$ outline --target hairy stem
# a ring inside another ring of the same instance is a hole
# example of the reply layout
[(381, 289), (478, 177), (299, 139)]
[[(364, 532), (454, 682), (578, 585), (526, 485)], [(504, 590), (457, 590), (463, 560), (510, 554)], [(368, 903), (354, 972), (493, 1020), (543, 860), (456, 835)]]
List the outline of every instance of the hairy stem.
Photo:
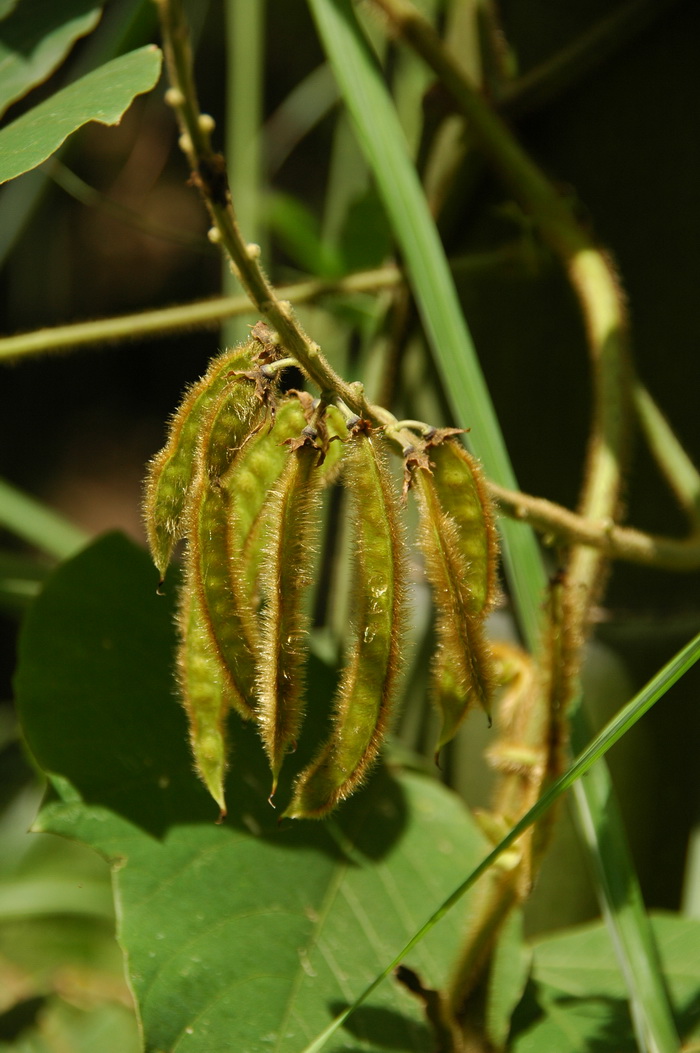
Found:
[[(160, 337), (197, 328), (214, 327), (229, 318), (255, 313), (257, 309), (247, 295), (215, 297), (171, 307), (41, 329), (0, 338), (0, 362), (11, 362), (22, 357), (71, 350), (82, 347)], [(310, 303), (328, 295), (378, 292), (401, 285), (405, 280), (402, 270), (395, 265), (389, 264), (379, 268), (362, 271), (335, 279), (315, 278), (277, 287), (277, 296), (293, 303)], [(499, 249), (457, 257), (450, 262), (456, 273), (467, 274), (494, 267), (516, 265), (520, 261), (527, 267), (526, 249), (516, 243), (508, 243)]]
[(606, 559), (619, 559), (667, 570), (682, 572), (696, 569), (700, 564), (700, 536), (696, 530), (684, 540), (649, 534), (632, 528), (616, 525), (612, 520), (588, 519), (548, 500), (509, 490), (493, 483), (488, 483), (489, 491), (502, 513), (527, 523), (538, 531), (555, 539), (600, 550)]
[(255, 308), (264, 315), (277, 332), (279, 341), (296, 359), (304, 372), (322, 392), (331, 391), (356, 413), (381, 425), (385, 420), (374, 406), (371, 411), (367, 406), (361, 385), (347, 383), (335, 373), (322, 355), (317, 344), (309, 338), (294, 315), (289, 303), (279, 299), (258, 262), (259, 246), (247, 244), (240, 231), (233, 210), (223, 157), (211, 147), (212, 119), (200, 113), (193, 75), (191, 50), (181, 0), (157, 0), (163, 36), (163, 45), (171, 86), (165, 99), (175, 110), (181, 130), (180, 144), (192, 170), (192, 180), (199, 188), (214, 225), (212, 240), (220, 242), (230, 257), (233, 270)]

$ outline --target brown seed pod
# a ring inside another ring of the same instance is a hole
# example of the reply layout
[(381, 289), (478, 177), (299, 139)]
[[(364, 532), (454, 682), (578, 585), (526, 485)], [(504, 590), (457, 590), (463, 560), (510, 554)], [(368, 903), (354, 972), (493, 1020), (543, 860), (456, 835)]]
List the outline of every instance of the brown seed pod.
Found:
[(297, 779), (292, 800), (283, 815), (293, 818), (321, 818), (354, 792), (377, 757), (388, 724), (400, 660), (402, 632), (404, 622), (405, 556), (398, 498), (381, 447), (381, 440), (363, 430), (354, 437), (344, 458), (343, 479), (351, 498), (355, 545), (354, 556), (355, 583), (353, 628), (354, 640), (340, 684), (335, 704), (335, 727), (314, 760)]
[(250, 369), (253, 363), (252, 353), (258, 342), (252, 342), (225, 352), (213, 360), (203, 377), (190, 387), (171, 421), (165, 446), (149, 463), (145, 482), (143, 510), (149, 545), (155, 563), (163, 579), (177, 541), (183, 537), (186, 507), (195, 473), (195, 456), (200, 432), (212, 408), (222, 391), (230, 387), (232, 371)]

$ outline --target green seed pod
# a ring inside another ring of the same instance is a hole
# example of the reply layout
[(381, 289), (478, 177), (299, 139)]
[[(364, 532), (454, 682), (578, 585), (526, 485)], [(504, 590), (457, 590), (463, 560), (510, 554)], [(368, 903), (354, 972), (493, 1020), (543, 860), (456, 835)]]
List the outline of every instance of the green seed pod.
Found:
[(354, 640), (336, 697), (334, 729), (314, 760), (297, 779), (292, 800), (284, 814), (293, 818), (321, 818), (352, 793), (362, 781), (377, 756), (388, 724), (399, 664), (404, 615), (405, 557), (398, 500), (378, 437), (362, 432), (351, 442), (344, 461), (343, 480), (350, 494), (355, 543)]
[(253, 654), (256, 633), (252, 609), (248, 605), (240, 603), (232, 584), (238, 579), (236, 553), (231, 551), (229, 545), (232, 536), (228, 528), (231, 511), (229, 493), (222, 482), (231, 462), (241, 455), (250, 441), (264, 424), (265, 410), (248, 378), (231, 376), (209, 408), (198, 438), (195, 461), (197, 474), (191, 492), (187, 531), (189, 542), (187, 557), (189, 584), (196, 594), (213, 651), (220, 661), (237, 709), (244, 718), (253, 718), (255, 706), (255, 664)]
[[(221, 482), (229, 501), (227, 532), (232, 572), (232, 586), (235, 604), (240, 608), (253, 612), (257, 609), (256, 586), (266, 532), (264, 526), (268, 503), (268, 494), (277, 482), (289, 458), (289, 451), (284, 442), (300, 434), (306, 422), (297, 399), (286, 399), (278, 406), (273, 426), (260, 428), (239, 451)], [(257, 641), (258, 633), (257, 619), (253, 618), (251, 640)]]
[(458, 440), (444, 437), (444, 431), (437, 429), (427, 443), (435, 489), (443, 511), (450, 516), (456, 527), (459, 545), (468, 568), (469, 600), (473, 613), (483, 616), (492, 608), (497, 590), (496, 576), (498, 553), (498, 542), (490, 500), (479, 465)]
[[(259, 601), (258, 579), (268, 533), (267, 521), (270, 511), (267, 500), (268, 492), (275, 486), (289, 458), (289, 451), (285, 443), (301, 433), (307, 421), (299, 399), (293, 397), (284, 400), (278, 405), (273, 427), (261, 429), (251, 437), (235, 458), (222, 481), (230, 499), (230, 509), (228, 525), (230, 558), (235, 569), (233, 584), (236, 601), (242, 608), (257, 608)], [(335, 406), (328, 406), (325, 417), (330, 440), (324, 460), (316, 467), (317, 481), (325, 486), (337, 476), (348, 432), (342, 416)]]
[(144, 501), (144, 517), (150, 549), (162, 579), (170, 560), (175, 544), (184, 534), (185, 509), (195, 471), (194, 462), (198, 438), (203, 424), (222, 391), (230, 387), (232, 371), (249, 369), (252, 364), (252, 351), (258, 345), (253, 342), (225, 352), (213, 360), (204, 376), (189, 388), (183, 401), (171, 420), (166, 445), (149, 463), (145, 484)]
[(185, 585), (181, 591), (179, 620), (180, 638), (177, 656), (178, 677), (182, 701), (188, 717), (190, 740), (196, 771), (211, 795), (220, 807), (222, 817), (226, 812), (224, 793), (224, 781), (226, 766), (226, 716), (231, 706), (231, 698), (228, 687), (222, 676), (220, 663), (212, 652), (209, 636), (196, 594)]
[(432, 585), (437, 614), (438, 654), (434, 669), (433, 688), (434, 700), (443, 717), (443, 725), (437, 745), (437, 752), (452, 737), (474, 700), (489, 714), (492, 682), (488, 650), (483, 631), (483, 620), (470, 589), (470, 565), (461, 545), (462, 538), (455, 519), (444, 511), (434, 478), (429, 469), (419, 466), (412, 473), (412, 488), (418, 502), (420, 526), (419, 542), (425, 557), (427, 576)]
[(303, 686), (304, 640), (308, 628), (302, 600), (305, 588), (311, 583), (314, 547), (318, 530), (320, 478), (316, 469), (319, 452), (308, 434), (290, 442), (287, 460), (278, 482), (269, 496), (269, 512), (265, 521), (267, 535), (260, 577), (262, 600), (260, 630), (257, 715), (273, 775), (272, 798), (285, 754), (296, 743), (304, 711)]
[(214, 659), (220, 663), (221, 676), (227, 684), (234, 706), (244, 719), (253, 719), (255, 710), (255, 666), (253, 648), (252, 612), (241, 608), (234, 598), (231, 561), (227, 541), (228, 536), (229, 498), (224, 489), (201, 473), (192, 498), (188, 546), (186, 554), (187, 585), (195, 596)]

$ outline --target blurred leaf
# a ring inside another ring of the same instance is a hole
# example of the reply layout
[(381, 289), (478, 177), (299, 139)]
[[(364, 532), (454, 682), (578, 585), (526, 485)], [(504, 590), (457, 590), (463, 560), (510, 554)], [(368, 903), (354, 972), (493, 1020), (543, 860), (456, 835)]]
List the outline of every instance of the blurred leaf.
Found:
[(392, 247), (391, 230), (387, 221), (386, 214), (374, 187), (370, 187), (365, 194), (355, 200), (350, 206), (347, 212), (341, 236), (341, 248), (343, 269), (346, 273), (380, 266), (390, 254)]
[(155, 46), (149, 45), (111, 61), (50, 97), (0, 131), (0, 182), (5, 182), (35, 167), (56, 151), (69, 135), (91, 120), (107, 124), (117, 124), (135, 96), (153, 88), (159, 76), (161, 64), (161, 53)]
[(318, 221), (311, 211), (299, 200), (289, 195), (276, 192), (265, 198), (262, 208), (264, 219), (291, 260), (304, 271), (320, 277), (336, 277), (343, 273), (342, 265), (339, 255), (332, 245), (322, 239)]
[[(515, 1039), (512, 1046), (514, 1053), (571, 1053), (584, 1049), (627, 1051), (636, 1049), (628, 1007), (625, 981), (617, 966), (608, 930), (601, 922), (545, 938), (534, 945), (532, 974), (535, 985), (528, 993), (529, 1006), (521, 1007), (514, 1021)], [(658, 946), (679, 1032), (685, 1044), (700, 1033), (700, 921), (672, 915), (655, 915), (650, 920)], [(525, 1020), (528, 1010), (535, 1019)]]
[(18, 0), (0, 0), (0, 20), (7, 18), (17, 6)]
[(110, 918), (112, 914), (112, 901), (109, 888), (106, 883), (55, 877), (45, 878), (41, 877), (29, 878), (24, 876), (14, 881), (0, 880), (0, 923), (10, 918), (48, 914), (85, 914)]
[(511, 1018), (514, 1010), (522, 997), (530, 970), (531, 960), (531, 953), (524, 940), (522, 911), (516, 908), (508, 917), (498, 938), (489, 976), (486, 1017), (486, 1026), (488, 1038), (497, 1050), (505, 1047), (511, 1024)]
[(47, 572), (47, 568), (35, 559), (0, 550), (0, 608), (13, 613), (22, 612), (36, 595)]
[(22, 0), (0, 26), (0, 117), (13, 102), (22, 97), (32, 88), (46, 79), (61, 63), (77, 39), (89, 33), (97, 24), (101, 15), (102, 5), (94, 0), (63, 0), (59, 3), (48, 4), (43, 0)]
[[(63, 801), (46, 804), (35, 826), (88, 843), (115, 863), (120, 942), (125, 951), (149, 1049), (169, 1049), (180, 1043), (202, 1053), (268, 1050), (273, 1036), (279, 1053), (297, 1051), (348, 1003), (483, 854), (483, 841), (459, 799), (430, 777), (405, 773), (393, 778), (381, 767), (366, 789), (345, 805), (333, 823), (278, 823), (267, 801), (269, 774), (257, 733), (237, 720), (231, 724), (234, 758), (226, 792), (232, 811), (225, 825), (214, 824), (216, 810), (191, 770), (184, 717), (172, 691), (173, 597), (155, 595), (156, 573), (145, 554), (117, 534), (102, 539), (56, 571), (30, 610), (22, 632), (16, 689), (21, 719), (30, 749), (62, 792)], [(401, 1048), (430, 1051), (432, 1040), (417, 1002), (389, 980), (328, 1047), (337, 1050)], [(462, 903), (446, 925), (438, 926), (410, 961), (431, 985), (440, 985), (458, 946), (469, 903)], [(328, 693), (314, 674), (309, 694)]]
[[(0, 1041), (0, 1053), (97, 1053), (138, 1053), (142, 1048), (134, 1015), (127, 1007), (116, 1004), (104, 1004), (87, 1011), (68, 1004), (60, 999), (55, 998), (47, 1001), (45, 1005), (34, 1006), (37, 1027), (25, 1028), (20, 1025), (28, 1018), (32, 1020), (28, 1012), (23, 1018), (21, 1005), (6, 1022), (6, 1029), (0, 1033), (5, 1038), (14, 1023), (17, 1033), (17, 1042)], [(5, 1018), (0, 1017), (0, 1029)], [(27, 1008), (31, 1013), (31, 1004)]]

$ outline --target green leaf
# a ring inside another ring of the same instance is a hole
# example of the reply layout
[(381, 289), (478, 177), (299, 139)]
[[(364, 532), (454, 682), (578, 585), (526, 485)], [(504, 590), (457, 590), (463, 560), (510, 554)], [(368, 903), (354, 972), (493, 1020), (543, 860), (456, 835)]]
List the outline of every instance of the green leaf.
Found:
[[(257, 733), (233, 716), (230, 727), (234, 759), (227, 783), (230, 816), (221, 827), (214, 822), (217, 810), (191, 771), (184, 715), (172, 695), (173, 598), (156, 596), (157, 574), (145, 554), (120, 536), (110, 534), (55, 571), (28, 614), (22, 631), (16, 689), (20, 716), (29, 747), (64, 798), (45, 805), (35, 827), (86, 842), (114, 862), (120, 932), (149, 1051), (181, 1048), (198, 1053), (227, 1053), (232, 1050), (296, 1053), (352, 1000), (484, 852), (484, 842), (458, 798), (433, 779), (412, 772), (393, 776), (381, 767), (366, 789), (344, 806), (333, 823), (289, 822), (279, 826), (268, 801), (269, 773)], [(390, 979), (329, 1043), (332, 1050), (430, 1050), (433, 1042), (418, 1002)], [(429, 986), (444, 983), (446, 964), (455, 956), (469, 907), (464, 901), (446, 925), (438, 926), (409, 962)], [(311, 692), (332, 693), (311, 668)]]
[[(571, 1053), (584, 1049), (624, 1051), (636, 1049), (626, 998), (626, 984), (617, 964), (607, 928), (601, 922), (549, 937), (535, 943), (533, 950), (533, 978), (535, 986), (514, 1020), (514, 1053)], [(700, 921), (672, 915), (655, 915), (650, 919), (662, 962), (680, 1035), (685, 1044), (700, 1034)], [(527, 1020), (527, 1012), (537, 1018)]]
[(387, 222), (385, 211), (377, 195), (375, 188), (371, 186), (360, 196), (354, 199), (348, 209), (341, 232), (341, 249), (344, 274), (380, 266), (390, 255), (392, 247), (391, 231)]
[(22, 97), (32, 88), (46, 79), (61, 63), (77, 39), (89, 33), (100, 20), (102, 5), (94, 0), (63, 0), (59, 3), (48, 4), (43, 0), (22, 0), (0, 26), (0, 117), (13, 102)]
[(153, 88), (160, 74), (161, 52), (152, 44), (112, 60), (54, 95), (0, 131), (0, 183), (11, 179), (37, 166), (57, 150), (69, 135), (88, 122), (95, 121), (109, 125), (118, 123), (135, 96)]

